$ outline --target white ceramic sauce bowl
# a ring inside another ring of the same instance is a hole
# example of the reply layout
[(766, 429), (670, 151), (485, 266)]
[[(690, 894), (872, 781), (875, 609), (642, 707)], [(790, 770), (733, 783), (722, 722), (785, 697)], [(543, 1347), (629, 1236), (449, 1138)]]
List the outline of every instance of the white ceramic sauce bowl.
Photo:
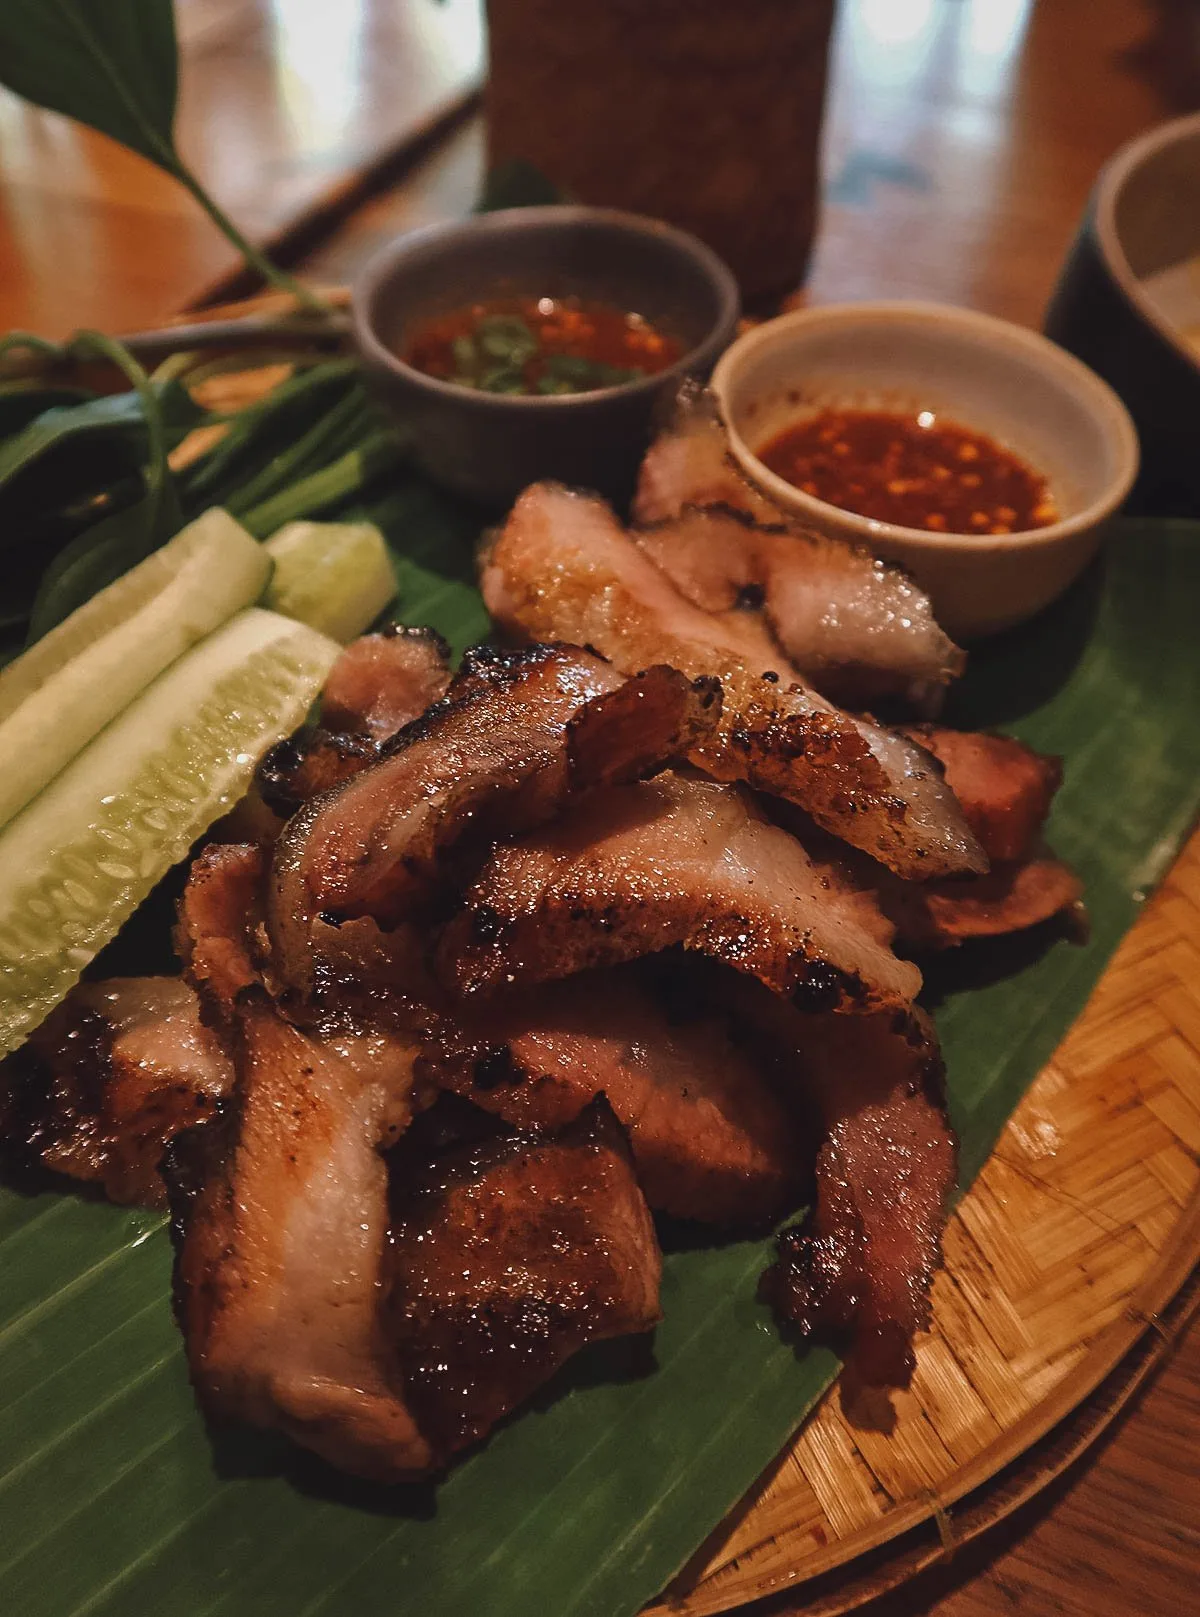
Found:
[[(728, 349), (716, 367), (712, 382), (729, 426), (733, 452), (752, 480), (802, 523), (904, 564), (930, 596), (940, 623), (958, 639), (995, 633), (1033, 616), (1062, 592), (1096, 554), (1104, 522), (1124, 500), (1138, 469), (1138, 441), (1129, 415), (1113, 391), (1083, 364), (1040, 335), (1008, 322), (959, 308), (926, 303), (876, 302), (803, 309), (752, 328)], [(1061, 518), (1048, 527), (1006, 535), (936, 533), (863, 518), (806, 494), (767, 468), (756, 453), (789, 426), (825, 407), (899, 411), (911, 414), (926, 410), (990, 436), (1045, 476)]]

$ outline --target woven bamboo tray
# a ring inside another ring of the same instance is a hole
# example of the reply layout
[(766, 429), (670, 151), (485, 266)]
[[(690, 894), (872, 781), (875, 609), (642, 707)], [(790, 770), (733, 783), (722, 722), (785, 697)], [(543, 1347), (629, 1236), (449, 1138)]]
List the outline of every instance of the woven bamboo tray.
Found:
[(856, 1428), (843, 1412), (835, 1384), (784, 1453), (649, 1613), (656, 1617), (704, 1617), (786, 1589), (794, 1592), (788, 1608), (832, 1617), (901, 1582), (1015, 1509), (1051, 1481), (1104, 1430), (1200, 1303), (1200, 1289), (1189, 1283), (1200, 1254), (1200, 844), (1198, 832), (1113, 959), (1080, 1018), (1032, 1087), (945, 1233), (945, 1269), (935, 1278), (933, 1329), (919, 1341), (913, 1389), (895, 1398), (892, 1430)]

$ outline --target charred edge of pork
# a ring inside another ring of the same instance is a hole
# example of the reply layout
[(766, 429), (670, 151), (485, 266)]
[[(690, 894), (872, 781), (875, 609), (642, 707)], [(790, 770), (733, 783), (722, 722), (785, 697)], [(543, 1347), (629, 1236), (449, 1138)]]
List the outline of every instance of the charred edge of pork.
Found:
[[(338, 761), (347, 765), (366, 765), (379, 757), (379, 745), (369, 736), (351, 732), (336, 732), (310, 726), (279, 742), (266, 753), (256, 771), (256, 782), (260, 795), (268, 808), (284, 819), (289, 818), (315, 793), (302, 785), (302, 772), (317, 753), (327, 749)], [(328, 790), (331, 786), (327, 782), (316, 790)]]
[(510, 648), (486, 645), (469, 648), (464, 654), (460, 667), (445, 696), (434, 703), (423, 713), (381, 745), (379, 755), (381, 759), (389, 758), (435, 733), (447, 714), (473, 703), (486, 693), (501, 694), (518, 684), (529, 671), (565, 653), (575, 653), (580, 649), (557, 641)]

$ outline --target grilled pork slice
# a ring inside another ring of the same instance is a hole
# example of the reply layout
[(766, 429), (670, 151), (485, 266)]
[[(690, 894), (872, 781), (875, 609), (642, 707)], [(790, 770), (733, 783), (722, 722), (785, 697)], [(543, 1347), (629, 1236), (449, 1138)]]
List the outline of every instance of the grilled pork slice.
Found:
[(863, 550), (789, 525), (761, 526), (743, 513), (724, 508), (685, 508), (678, 517), (635, 534), (637, 544), (687, 598), (706, 612), (761, 611), (788, 659), (820, 688), (863, 706), (890, 693), (920, 701), (961, 673), (966, 658), (937, 625), (928, 598), (900, 568), (884, 563)]
[(221, 1028), (230, 1022), (239, 993), (261, 981), (266, 950), (263, 902), (263, 886), (268, 856), (259, 844), (210, 844), (194, 858), (178, 908), (174, 939), (187, 979), (200, 995), (211, 1020)]
[(727, 432), (712, 394), (694, 382), (685, 382), (680, 391), (672, 420), (652, 444), (642, 463), (634, 505), (635, 520), (644, 524), (676, 517), (689, 505), (721, 504), (742, 511), (764, 523), (780, 522), (783, 512), (745, 477), (729, 449)]
[(255, 777), (255, 786), (263, 802), (281, 821), (290, 818), (307, 800), (344, 783), (380, 757), (380, 744), (365, 734), (330, 731), (318, 726), (308, 726), (281, 741), (269, 750), (259, 765)]
[(652, 1209), (723, 1226), (751, 1226), (774, 1220), (794, 1204), (802, 1148), (796, 1123), (751, 1059), (732, 1041), (726, 1020), (701, 1011), (686, 1020), (670, 1019), (630, 969), (576, 975), (499, 1006), (430, 1046), (424, 1062), (436, 1081), (518, 1128), (556, 1129), (573, 1120), (602, 1092), (628, 1133), (639, 1183)]
[(409, 628), (393, 625), (379, 633), (365, 635), (351, 642), (333, 665), (322, 692), (321, 719), (323, 729), (365, 735), (377, 741), (389, 739), (444, 695), (450, 682), (449, 648), (441, 636), (429, 628)]
[(664, 662), (690, 677), (719, 677), (724, 694), (720, 724), (692, 750), (692, 761), (719, 780), (741, 780), (800, 804), (825, 828), (907, 877), (924, 879), (986, 868), (986, 860), (965, 825), (937, 763), (911, 740), (842, 713), (805, 685), (757, 621), (745, 614), (712, 615), (697, 608), (641, 553), (603, 502), (542, 483), (525, 490), (484, 562), (481, 585), (489, 609), (503, 626), (529, 639), (563, 638), (594, 647), (626, 673)]
[(313, 796), (337, 786), (379, 758), (381, 745), (443, 696), (450, 682), (449, 648), (433, 630), (391, 627), (380, 633), (361, 637), (349, 644), (333, 666), (323, 691), (321, 724), (304, 728), (270, 749), (257, 770), (256, 785), (265, 805), (285, 820)]
[(656, 779), (595, 793), (543, 830), (496, 848), (466, 895), (465, 910), (448, 925), (438, 951), (442, 973), (463, 994), (561, 978), (583, 969), (628, 960), (680, 945), (727, 963), (798, 1003), (815, 1008), (909, 1004), (921, 984), (915, 966), (897, 959), (879, 938), (877, 917), (865, 913), (870, 901), (840, 892), (816, 870), (798, 842), (766, 819), (744, 789), (669, 771)]
[(548, 820), (573, 791), (651, 771), (685, 752), (710, 729), (719, 711), (719, 687), (712, 681), (695, 683), (662, 666), (628, 681), (597, 656), (573, 647), (536, 647), (520, 652), (477, 651), (469, 656), (445, 699), (400, 735), (384, 757), (333, 794), (312, 801), (290, 821), (276, 847), (268, 898), (269, 930), (289, 983), (305, 988), (312, 974), (312, 928), (317, 919), (368, 916), (390, 925), (409, 917), (437, 890), (443, 857), (459, 840), (517, 832)]
[(764, 1290), (779, 1317), (808, 1335), (831, 1337), (850, 1344), (850, 1365), (865, 1386), (907, 1387), (914, 1367), (913, 1337), (929, 1323), (929, 1284), (940, 1257), (940, 1241), (956, 1170), (956, 1144), (944, 1111), (940, 1054), (931, 1025), (917, 1012), (906, 1015), (794, 1018), (796, 1059), (822, 1117), (827, 1136), (817, 1155), (815, 1204), (805, 1222), (780, 1236), (778, 1262), (764, 1275)]
[(451, 1152), (397, 1188), (386, 1303), (388, 1333), (403, 1372), (409, 1402), (440, 1460), (482, 1438), (500, 1418), (521, 1403), (564, 1362), (587, 1343), (647, 1331), (658, 1322), (661, 1258), (651, 1218), (637, 1184), (625, 1139), (603, 1100), (594, 1102), (557, 1136), (520, 1136)]
[(914, 950), (950, 948), (970, 939), (994, 937), (1022, 931), (1049, 920), (1081, 902), (1083, 883), (1069, 867), (1044, 849), (1021, 861), (996, 864), (982, 876), (933, 882), (919, 886), (886, 879), (873, 887), (882, 911), (895, 926), (899, 941)]
[(1027, 859), (997, 863), (983, 875), (913, 883), (899, 879), (872, 860), (818, 831), (807, 818), (784, 803), (771, 804), (775, 820), (799, 839), (820, 872), (840, 891), (860, 894), (879, 919), (881, 940), (905, 951), (946, 950), (970, 939), (996, 937), (1037, 926), (1081, 902), (1083, 885), (1073, 871), (1040, 842)]
[(423, 1472), (433, 1453), (414, 1421), (378, 1314), (387, 1231), (387, 1168), (379, 1149), (408, 1109), (413, 1050), (395, 1041), (351, 1052), (288, 1025), (261, 987), (241, 991), (231, 1014), (237, 1080), (230, 1117), (207, 1133), (210, 1158), (189, 1176), (187, 1153), (177, 1155), (174, 1207), (177, 1215), (176, 1304), (196, 1393), (211, 1415), (277, 1428), (345, 1470), (386, 1481)]
[(1062, 782), (1062, 763), (1059, 757), (1039, 754), (1014, 738), (978, 732), (965, 732), (929, 725), (906, 728), (906, 734), (938, 758), (970, 828), (992, 861), (1020, 861), (1033, 854), (1054, 796)]
[(180, 1131), (209, 1119), (232, 1084), (233, 1071), (215, 1035), (201, 1022), (197, 997), (188, 984), (175, 977), (144, 977), (80, 984), (31, 1037), (22, 1058), (26, 1069), (9, 1126), (49, 1169), (100, 1185), (112, 1202), (162, 1205), (166, 1192), (158, 1167), (168, 1142)]

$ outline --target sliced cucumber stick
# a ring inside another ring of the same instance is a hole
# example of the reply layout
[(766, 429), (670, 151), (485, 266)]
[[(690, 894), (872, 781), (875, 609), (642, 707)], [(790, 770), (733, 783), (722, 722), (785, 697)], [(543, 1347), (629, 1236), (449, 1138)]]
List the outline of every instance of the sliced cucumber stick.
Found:
[(0, 834), (0, 1054), (16, 1047), (67, 992), (86, 966), (157, 882), (205, 830), (243, 794), (261, 754), (302, 722), (340, 649), (334, 642), (303, 625), (270, 612), (252, 609), (239, 614), (174, 663), (66, 767)]
[(295, 521), (278, 530), (264, 545), (275, 565), (265, 604), (345, 643), (369, 628), (396, 594), (395, 576), (382, 533), (372, 522), (330, 523)]
[(10, 820), (164, 669), (226, 620), (261, 597), (272, 565), (262, 548), (228, 513), (216, 508), (201, 516), (155, 553), (92, 598), (0, 673), (0, 826)]

